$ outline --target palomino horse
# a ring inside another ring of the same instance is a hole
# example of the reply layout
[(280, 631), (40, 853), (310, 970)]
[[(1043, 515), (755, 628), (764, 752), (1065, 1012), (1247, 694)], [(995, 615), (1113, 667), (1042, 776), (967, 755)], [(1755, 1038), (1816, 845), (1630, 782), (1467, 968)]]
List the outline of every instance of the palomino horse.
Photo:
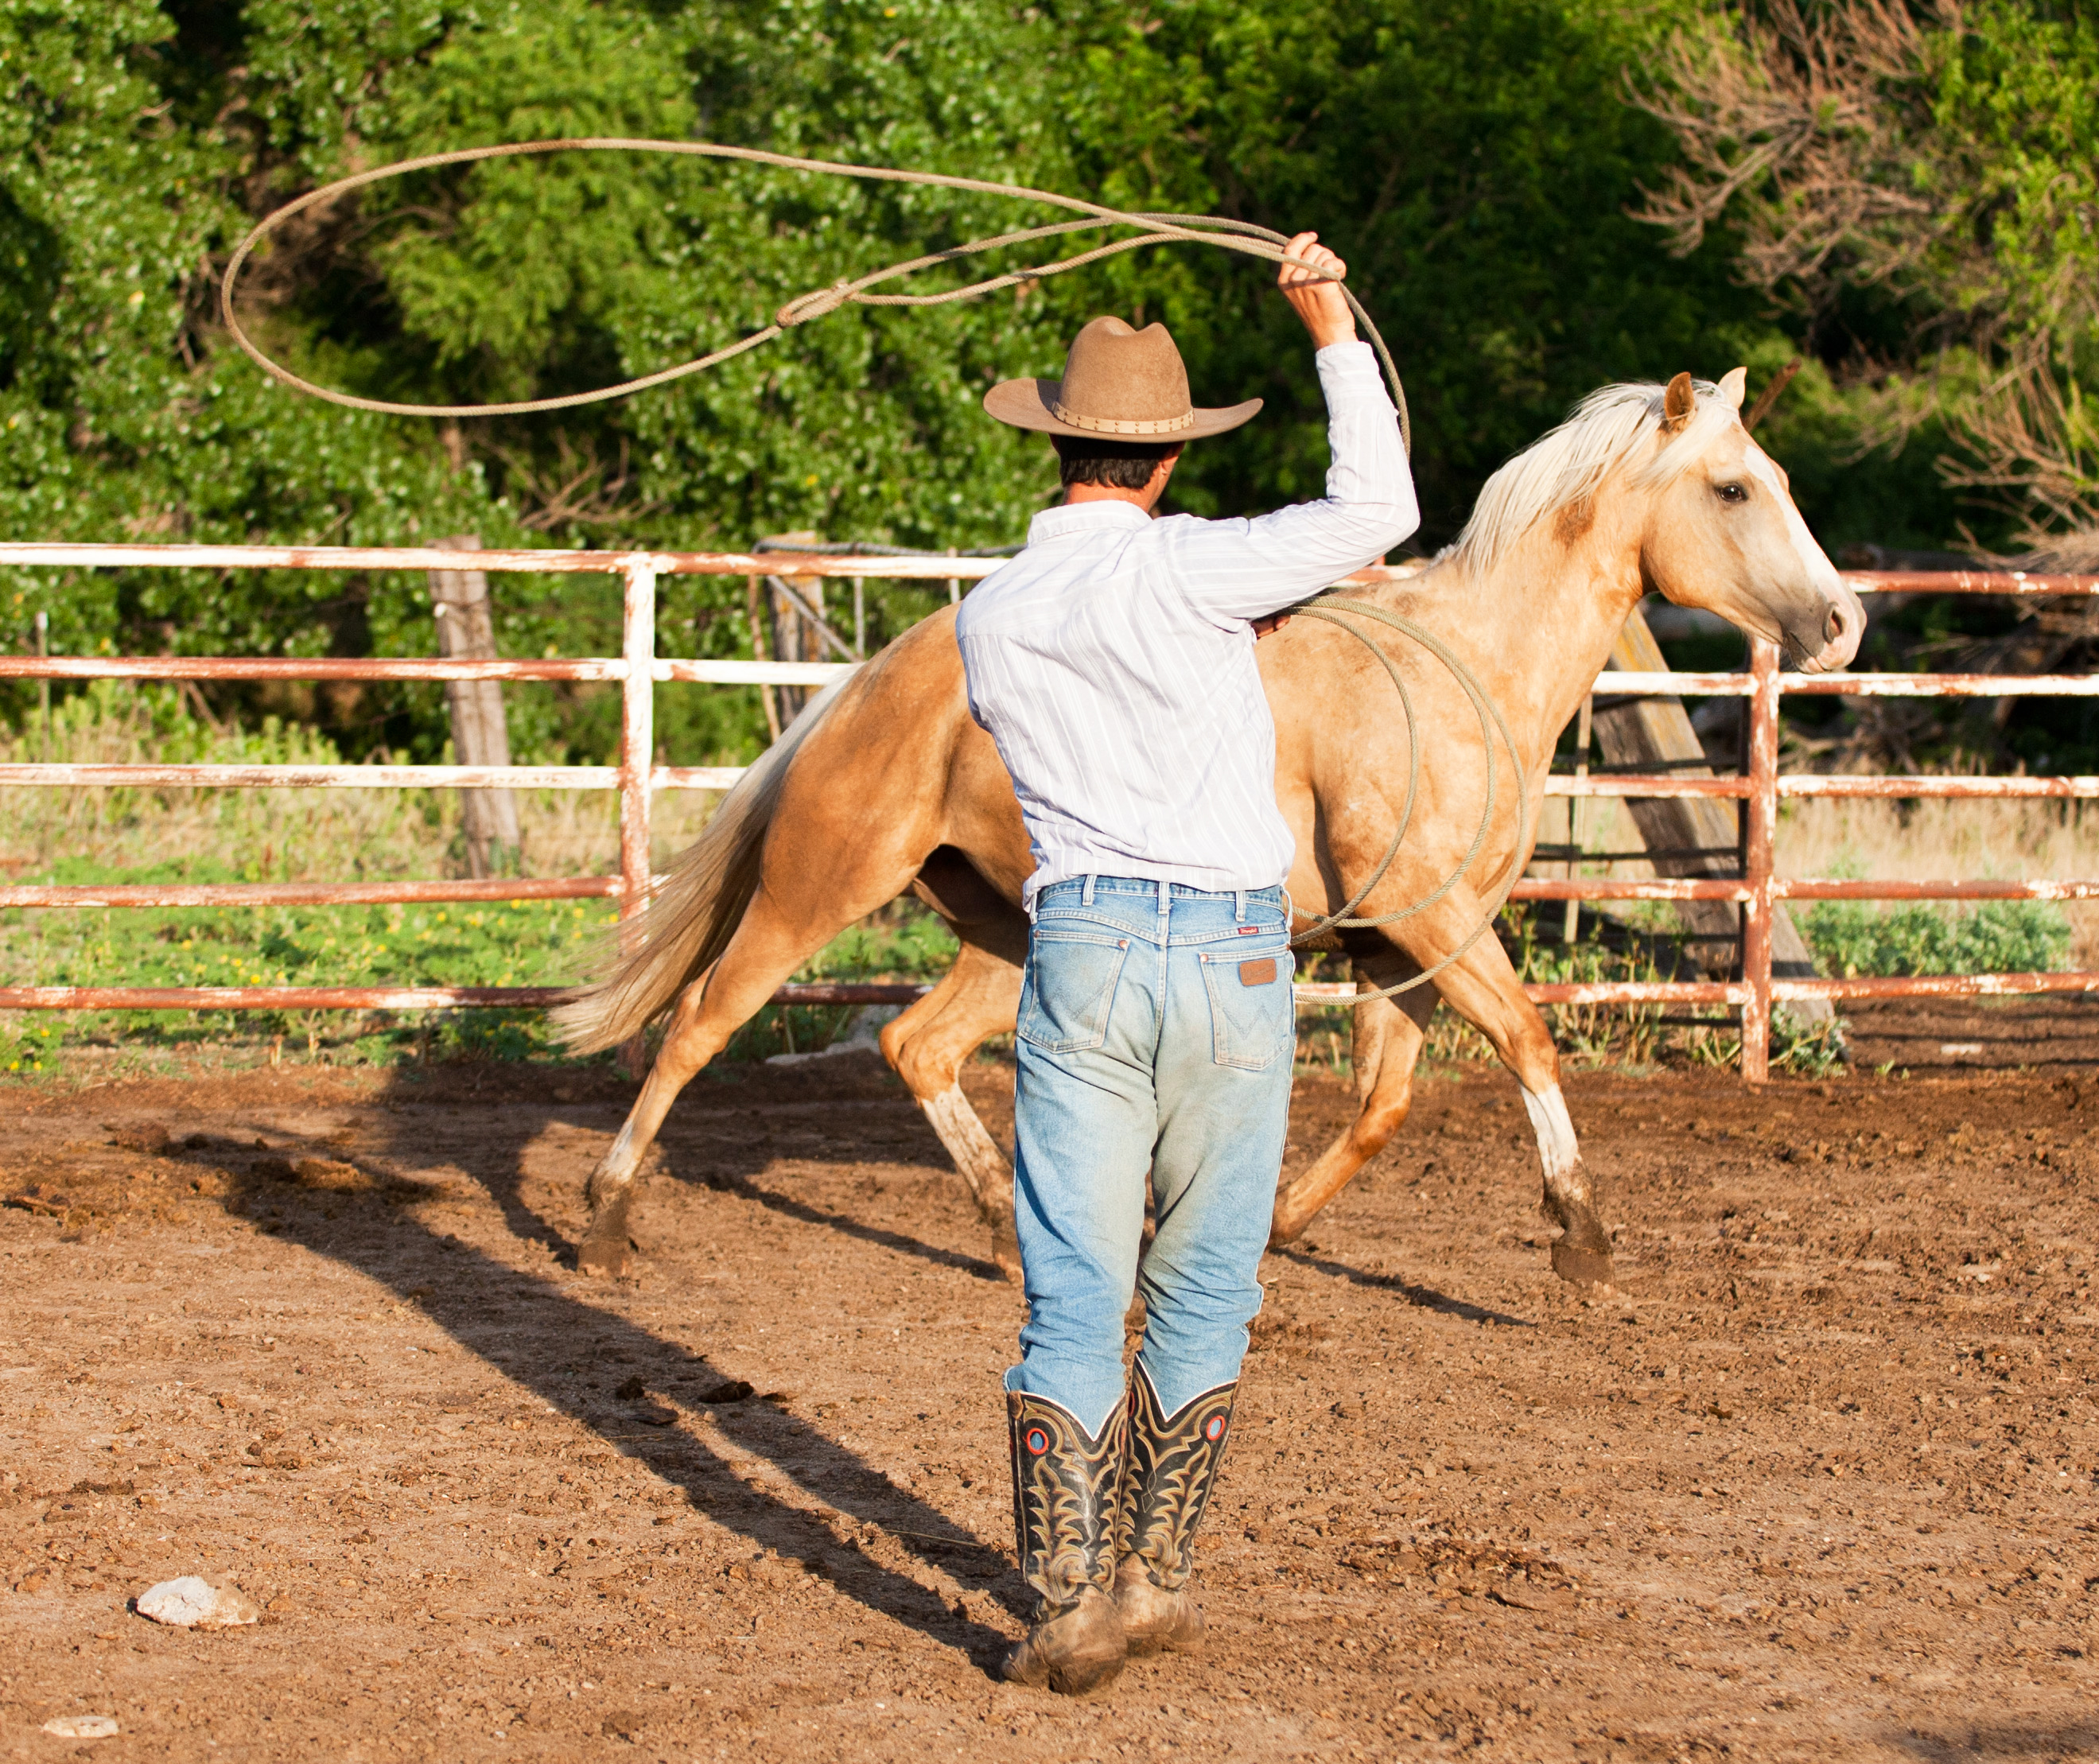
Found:
[[(1290, 1242), (1403, 1122), (1424, 1027), (1439, 996), (1481, 1031), (1520, 1083), (1543, 1166), (1543, 1209), (1561, 1229), (1551, 1260), (1562, 1278), (1608, 1284), (1611, 1246), (1559, 1084), (1556, 1049), (1494, 936), (1472, 937), (1522, 862), (1556, 741), (1644, 592), (1715, 611), (1813, 671), (1846, 666), (1864, 631), (1863, 611), (1804, 524), (1779, 468), (1740, 424), (1741, 369), (1715, 385), (1612, 385), (1490, 478), (1459, 541), (1424, 574), (1350, 596), (1410, 619), (1445, 644), (1499, 706), (1512, 746), (1479, 849), (1491, 736), (1454, 672), (1388, 627), (1356, 618), (1406, 680), (1414, 715), (1402, 717), (1384, 658), (1327, 619), (1299, 618), (1260, 644), (1261, 668), (1277, 728), (1277, 798), (1297, 838), (1289, 890), (1302, 926), (1347, 904), (1393, 849), (1419, 731), (1424, 759), (1405, 839), (1353, 915), (1371, 921), (1428, 900), (1461, 868), (1456, 883), (1417, 913), (1322, 939), (1347, 953), (1367, 995), (1463, 952), (1427, 986), (1358, 1003), (1353, 1030), (1359, 1116), (1310, 1168), (1278, 1194), (1272, 1242)], [(634, 1176), (676, 1095), (784, 980), (841, 930), (911, 888), (954, 929), (961, 951), (943, 981), (885, 1029), (882, 1046), (959, 1166), (992, 1230), (994, 1256), (1012, 1273), (1011, 1171), (959, 1089), (959, 1067), (987, 1036), (1014, 1027), (1028, 929), (1018, 903), (1032, 862), (1014, 791), (992, 741), (970, 719), (951, 614), (926, 619), (810, 706), (730, 794), (646, 912), (640, 943), (558, 1013), (571, 1045), (585, 1050), (619, 1044), (675, 1004), (659, 1054), (625, 1124), (589, 1181), (593, 1218), (579, 1260), (600, 1272), (626, 1266)]]

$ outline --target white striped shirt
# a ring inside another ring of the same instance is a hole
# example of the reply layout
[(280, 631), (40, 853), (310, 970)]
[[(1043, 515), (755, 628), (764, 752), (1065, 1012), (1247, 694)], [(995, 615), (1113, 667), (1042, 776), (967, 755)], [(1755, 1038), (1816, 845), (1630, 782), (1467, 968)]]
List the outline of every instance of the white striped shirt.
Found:
[(1111, 499), (1057, 507), (1034, 517), (1024, 551), (981, 582), (963, 602), (957, 624), (972, 715), (994, 738), (1018, 794), (1036, 863), (1024, 898), (1056, 882), (1091, 873), (1164, 880), (1217, 891), (1280, 885), (1290, 872), (1295, 841), (1274, 801), (1275, 732), (1257, 669), (1252, 620), (1295, 603), (1382, 556), (1418, 526), (1418, 508), (1393, 409), (1366, 343), (1330, 345), (1315, 357), (1330, 414), (1327, 498), (1252, 519), (1151, 518), (1132, 503)]

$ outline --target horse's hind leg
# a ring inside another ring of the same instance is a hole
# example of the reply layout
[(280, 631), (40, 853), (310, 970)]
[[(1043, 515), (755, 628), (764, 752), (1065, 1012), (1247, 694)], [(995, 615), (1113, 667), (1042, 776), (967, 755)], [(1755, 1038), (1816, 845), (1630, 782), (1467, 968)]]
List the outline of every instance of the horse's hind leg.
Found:
[[(790, 917), (768, 891), (761, 886), (718, 962), (686, 988), (674, 1007), (661, 1048), (625, 1124), (589, 1179), (586, 1194), (592, 1208), (591, 1225), (578, 1247), (578, 1266), (587, 1273), (621, 1274), (630, 1266), (629, 1217), (639, 1169), (676, 1097), (692, 1078), (721, 1051), (736, 1031), (768, 1001), (773, 992), (815, 951), (864, 911), (855, 902), (843, 905), (843, 917), (813, 925)], [(909, 873), (882, 899), (894, 898)]]
[[(1355, 1006), (1353, 1056), (1359, 1098), (1359, 1115), (1312, 1165), (1278, 1194), (1270, 1241), (1272, 1248), (1295, 1241), (1322, 1209), (1387, 1145), (1402, 1124), (1410, 1106), (1411, 1077), (1438, 995), (1431, 986), (1421, 986), (1397, 997), (1367, 998)], [(1358, 965), (1367, 984), (1391, 984), (1402, 974), (1382, 970), (1390, 966), (1366, 960)]]
[(1019, 1279), (1021, 1270), (1014, 1218), (1013, 1170), (969, 1102), (959, 1084), (960, 1067), (988, 1036), (1012, 1029), (1016, 1018), (1023, 970), (1010, 955), (966, 939), (954, 966), (935, 988), (884, 1028), (882, 1038), (884, 1054), (907, 1084), (967, 1183), (991, 1234), (991, 1256), (1009, 1278)]

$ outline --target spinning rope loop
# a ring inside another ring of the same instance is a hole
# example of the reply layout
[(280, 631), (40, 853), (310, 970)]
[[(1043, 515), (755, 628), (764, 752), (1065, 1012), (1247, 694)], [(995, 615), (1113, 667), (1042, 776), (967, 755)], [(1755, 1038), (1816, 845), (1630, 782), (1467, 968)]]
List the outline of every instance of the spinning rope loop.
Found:
[[(1129, 212), (1029, 187), (938, 174), (819, 161), (712, 143), (617, 138), (572, 138), (477, 147), (413, 158), (337, 180), (289, 203), (259, 222), (235, 249), (221, 282), (221, 318), (237, 343), (266, 372), (291, 388), (345, 407), (383, 414), (437, 418), (526, 415), (562, 410), (618, 398), (698, 373), (770, 342), (793, 328), (821, 318), (847, 304), (922, 307), (949, 304), (1056, 275), (1131, 250), (1162, 244), (1202, 244), (1321, 272), (1286, 253), (1287, 236), (1252, 224), (1210, 216)], [(424, 405), (367, 398), (310, 382), (266, 356), (244, 329), (235, 310), (234, 292), (239, 275), (255, 249), (293, 217), (365, 187), (420, 170), (495, 160), (584, 150), (679, 155), (741, 161), (812, 174), (916, 185), (1019, 199), (1076, 211), (1083, 218), (988, 237), (922, 256), (800, 295), (779, 308), (772, 323), (732, 345), (671, 367), (593, 390), (540, 399), (463, 405)], [(1075, 256), (933, 294), (875, 293), (877, 285), (989, 252), (1104, 227), (1136, 228), (1139, 235), (1116, 240)], [(1400, 378), (1388, 348), (1362, 304), (1346, 285), (1331, 276), (1375, 349), (1399, 412), (1403, 439), (1410, 454), (1410, 421)]]
[[(1122, 210), (1031, 187), (938, 174), (820, 161), (713, 143), (618, 138), (569, 138), (484, 146), (411, 158), (334, 181), (292, 201), (257, 223), (235, 250), (221, 281), (221, 318), (236, 343), (267, 374), (291, 389), (344, 407), (381, 414), (434, 418), (530, 415), (573, 408), (625, 397), (706, 371), (850, 305), (931, 308), (1036, 282), (1148, 245), (1196, 243), (1324, 273), (1286, 253), (1287, 235), (1247, 222), (1205, 215)], [(731, 345), (671, 367), (589, 391), (532, 400), (457, 405), (415, 404), (365, 398), (307, 381), (264, 354), (240, 322), (233, 297), (240, 274), (255, 250), (287, 221), (359, 189), (420, 170), (571, 151), (669, 154), (741, 161), (811, 174), (915, 185), (1038, 202), (1076, 212), (1080, 218), (970, 241), (805, 293), (782, 304), (770, 324)], [(1293, 610), (1348, 631), (1375, 655), (1398, 693), (1408, 732), (1410, 772), (1393, 840), (1368, 878), (1343, 906), (1291, 939), (1297, 946), (1331, 930), (1381, 928), (1419, 913), (1449, 895), (1477, 860), (1490, 831), (1498, 789), (1494, 736), (1515, 755), (1506, 720), (1476, 679), (1439, 639), (1418, 624), (1368, 602), (1325, 596)], [(1487, 771), (1481, 816), (1466, 857), (1432, 893), (1412, 905), (1375, 917), (1353, 917), (1396, 860), (1411, 821), (1419, 785), (1420, 755), (1412, 697), (1396, 662), (1353, 618), (1378, 622), (1413, 640), (1437, 659), (1467, 693), (1480, 719)], [(1103, 227), (1134, 228), (1135, 234), (1067, 257), (929, 295), (872, 292), (881, 284), (984, 253)], [(1358, 996), (1359, 1001), (1396, 996), (1422, 985), (1459, 959), (1491, 928), (1521, 869), (1531, 821), (1527, 796), (1520, 788), (1516, 851), (1485, 915), (1457, 948), (1411, 979)], [(1361, 301), (1339, 278), (1331, 276), (1375, 349), (1396, 404), (1405, 450), (1411, 455), (1410, 419), (1402, 385), (1388, 346)]]

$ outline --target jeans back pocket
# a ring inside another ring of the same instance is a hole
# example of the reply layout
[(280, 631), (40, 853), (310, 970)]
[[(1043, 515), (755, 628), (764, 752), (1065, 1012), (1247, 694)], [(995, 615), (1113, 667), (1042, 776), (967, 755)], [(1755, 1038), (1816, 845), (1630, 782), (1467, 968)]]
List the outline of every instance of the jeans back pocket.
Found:
[(1295, 1048), (1294, 957), (1286, 944), (1199, 955), (1212, 1015), (1214, 1064), (1248, 1070), (1265, 1070)]
[(1116, 991), (1129, 946), (1129, 939), (1074, 932), (1045, 932), (1038, 926), (1032, 937), (1015, 1033), (1032, 1045), (1051, 1054), (1064, 1054), (1099, 1048), (1105, 1042)]

